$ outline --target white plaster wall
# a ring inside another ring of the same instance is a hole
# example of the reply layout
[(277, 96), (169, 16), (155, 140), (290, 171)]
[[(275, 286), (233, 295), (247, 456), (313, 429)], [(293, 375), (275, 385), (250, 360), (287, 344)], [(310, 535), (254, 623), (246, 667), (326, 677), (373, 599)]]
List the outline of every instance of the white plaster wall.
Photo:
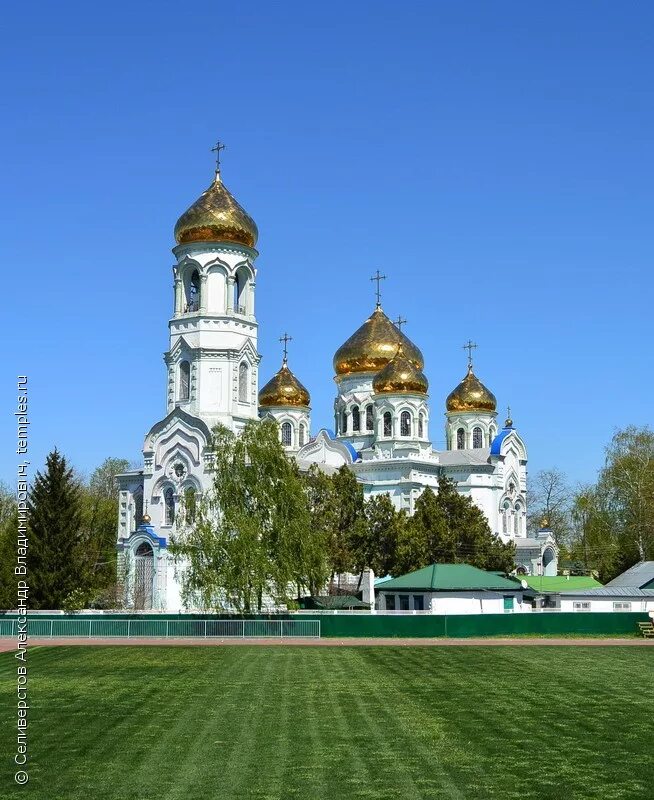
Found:
[[(561, 611), (584, 613), (588, 611), (595, 612), (614, 612), (613, 602), (631, 602), (631, 612), (647, 612), (654, 609), (654, 598), (632, 597), (599, 597), (585, 596), (569, 597), (561, 596)], [(590, 609), (574, 609), (574, 602), (590, 602)], [(622, 613), (618, 611), (614, 613)]]

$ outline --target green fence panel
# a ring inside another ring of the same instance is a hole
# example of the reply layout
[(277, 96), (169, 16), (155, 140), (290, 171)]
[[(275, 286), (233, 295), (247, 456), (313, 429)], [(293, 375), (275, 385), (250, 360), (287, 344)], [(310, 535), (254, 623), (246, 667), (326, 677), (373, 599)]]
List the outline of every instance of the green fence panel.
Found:
[[(535, 612), (448, 616), (400, 614), (295, 614), (232, 616), (225, 614), (208, 615), (190, 614), (132, 614), (33, 615), (28, 620), (29, 637), (155, 637), (268, 637), (317, 636), (337, 638), (361, 637), (366, 638), (391, 637), (421, 638), (532, 635), (584, 635), (607, 636), (633, 635), (638, 631), (637, 622), (650, 620), (645, 612)], [(0, 637), (16, 636), (16, 613), (0, 617)]]

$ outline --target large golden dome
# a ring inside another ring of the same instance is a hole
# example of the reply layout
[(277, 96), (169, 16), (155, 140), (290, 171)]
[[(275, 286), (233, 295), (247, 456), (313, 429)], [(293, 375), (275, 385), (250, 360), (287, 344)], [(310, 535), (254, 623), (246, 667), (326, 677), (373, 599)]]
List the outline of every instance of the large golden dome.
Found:
[(222, 182), (219, 171), (209, 188), (184, 212), (175, 225), (174, 234), (178, 245), (192, 242), (213, 241), (232, 242), (254, 248), (258, 237), (258, 230), (255, 222), (240, 205)]
[(489, 411), (496, 412), (496, 399), (492, 392), (474, 375), (472, 365), (469, 365), (467, 374), (461, 382), (448, 396), (446, 400), (447, 412)]
[(337, 377), (362, 372), (379, 372), (393, 359), (401, 343), (405, 357), (420, 370), (424, 367), (424, 358), (419, 349), (401, 332), (378, 306), (368, 320), (335, 352), (333, 364)]
[(264, 407), (278, 406), (299, 407), (308, 407), (310, 403), (310, 396), (307, 390), (294, 375), (288, 367), (286, 360), (284, 360), (280, 369), (266, 385), (259, 391), (259, 406)]
[(428, 380), (422, 371), (404, 355), (403, 347), (399, 346), (396, 356), (374, 377), (373, 386), (374, 394), (396, 394), (400, 393), (413, 394), (426, 394), (428, 390)]

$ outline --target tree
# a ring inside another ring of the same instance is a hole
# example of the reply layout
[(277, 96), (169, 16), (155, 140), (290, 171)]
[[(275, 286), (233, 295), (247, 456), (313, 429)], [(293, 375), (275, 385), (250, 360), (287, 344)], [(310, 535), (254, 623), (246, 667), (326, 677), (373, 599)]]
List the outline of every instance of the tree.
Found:
[(640, 428), (631, 425), (615, 434), (607, 449), (605, 466), (600, 474), (598, 490), (606, 496), (609, 509), (615, 515), (623, 563), (627, 564), (654, 558), (654, 432), (646, 427)]
[(28, 505), (29, 517), (29, 548), (28, 563), (30, 590), (30, 607), (34, 609), (56, 609), (63, 606), (67, 597), (77, 588), (85, 588), (85, 557), (80, 539), (80, 531), (82, 523), (82, 499), (80, 486), (63, 456), (56, 449), (47, 456), (45, 471), (36, 473), (29, 495)]
[(367, 538), (363, 488), (352, 471), (343, 464), (331, 478), (332, 488), (331, 500), (333, 507), (328, 545), (328, 559), (331, 571), (330, 588), (333, 588), (335, 576), (358, 569), (364, 569), (366, 565), (360, 557), (361, 543)]
[(509, 571), (514, 568), (515, 546), (511, 543), (505, 544), (491, 532), (484, 514), (469, 498), (458, 493), (455, 483), (446, 477), (440, 477), (437, 495), (428, 486), (416, 502), (414, 515), (408, 520), (398, 547), (398, 556), (394, 574), (400, 574), (421, 568), (432, 563), (468, 563), (483, 569)]
[(365, 504), (365, 512), (367, 524), (364, 529), (366, 534), (359, 548), (355, 548), (357, 567), (362, 569), (367, 565), (378, 575), (385, 575), (390, 573), (394, 568), (397, 561), (397, 550), (407, 518), (404, 510), (396, 511), (388, 493), (384, 493), (369, 498)]
[(270, 596), (276, 603), (288, 601), (290, 587), (317, 586), (326, 579), (326, 567), (319, 550), (324, 544), (320, 530), (313, 532), (305, 487), (295, 463), (288, 459), (279, 441), (278, 428), (274, 420), (248, 422), (239, 436), (219, 425), (214, 431), (214, 479), (212, 488), (196, 506), (193, 520), (186, 520), (173, 539), (172, 552), (186, 563), (182, 577), (185, 600), (194, 605), (199, 598), (204, 607), (220, 609), (233, 607), (242, 612), (261, 610), (265, 596)]
[(573, 499), (571, 513), (573, 532), (568, 551), (572, 566), (583, 574), (596, 571), (601, 582), (606, 582), (619, 573), (620, 553), (619, 543), (615, 533), (615, 521), (605, 501), (606, 497), (594, 486), (586, 486), (579, 489)]
[(0, 609), (6, 610), (15, 608), (17, 603), (17, 580), (14, 570), (16, 559), (16, 543), (18, 520), (15, 497), (4, 483), (0, 482)]
[(537, 473), (530, 483), (530, 502), (529, 525), (531, 529), (535, 531), (545, 522), (552, 531), (557, 542), (561, 546), (567, 542), (571, 533), (571, 510), (573, 494), (566, 475), (556, 468), (550, 468)]
[(116, 541), (116, 524), (118, 513), (118, 490), (117, 475), (127, 470), (129, 466), (128, 460), (109, 457), (92, 474), (87, 487), (82, 487), (82, 538), (85, 561), (85, 573), (89, 591), (87, 599), (94, 606), (116, 605), (117, 564)]

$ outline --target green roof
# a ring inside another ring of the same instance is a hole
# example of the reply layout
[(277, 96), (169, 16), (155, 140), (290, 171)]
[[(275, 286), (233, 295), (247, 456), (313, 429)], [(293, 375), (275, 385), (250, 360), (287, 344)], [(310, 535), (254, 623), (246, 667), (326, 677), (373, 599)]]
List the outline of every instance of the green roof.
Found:
[(569, 578), (565, 576), (525, 576), (524, 579), (530, 588), (538, 592), (549, 593), (559, 593), (557, 592), (579, 589), (598, 588), (603, 585), (590, 576), (570, 576)]
[(424, 568), (385, 582), (375, 588), (379, 591), (429, 591), (468, 590), (517, 590), (521, 588), (520, 583), (494, 573), (482, 570), (467, 564), (434, 564)]

